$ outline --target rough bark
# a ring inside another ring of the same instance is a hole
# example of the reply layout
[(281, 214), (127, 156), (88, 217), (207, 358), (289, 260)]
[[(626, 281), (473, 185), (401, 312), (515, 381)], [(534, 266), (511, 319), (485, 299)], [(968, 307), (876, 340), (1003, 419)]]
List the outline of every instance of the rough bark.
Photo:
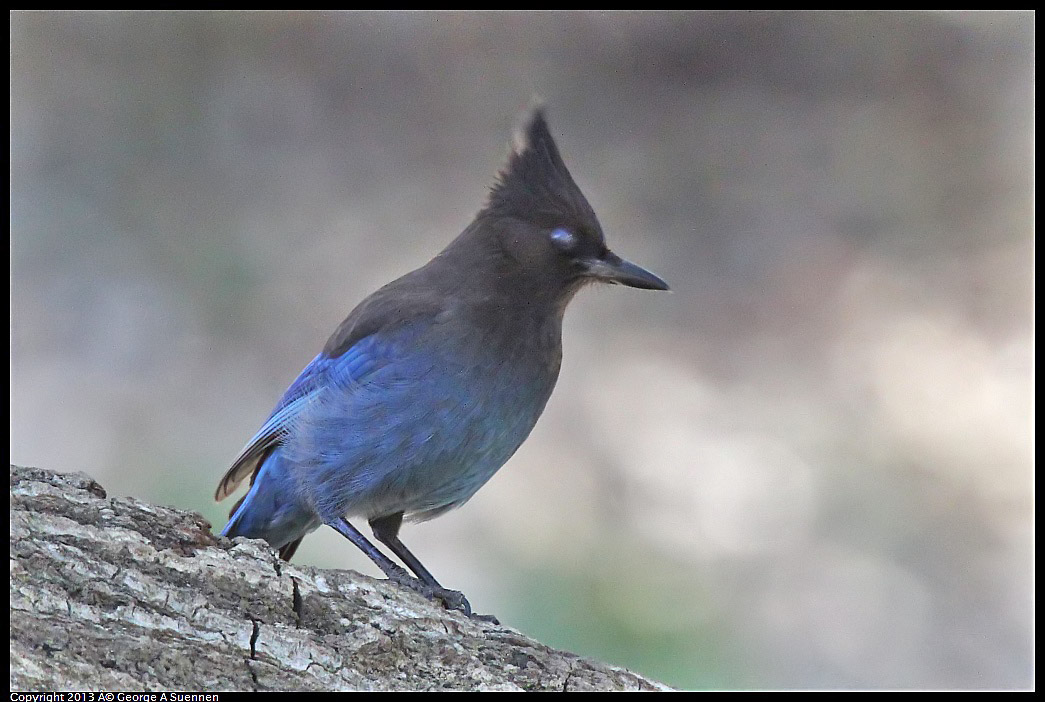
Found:
[(107, 498), (104, 488), (87, 476), (11, 466), (11, 689), (26, 690), (655, 690), (667, 688), (625, 670), (549, 648), (507, 627), (492, 625), (447, 611), (408, 590), (349, 571), (328, 571), (282, 563), (262, 541), (216, 539), (200, 514), (147, 504), (133, 498)]

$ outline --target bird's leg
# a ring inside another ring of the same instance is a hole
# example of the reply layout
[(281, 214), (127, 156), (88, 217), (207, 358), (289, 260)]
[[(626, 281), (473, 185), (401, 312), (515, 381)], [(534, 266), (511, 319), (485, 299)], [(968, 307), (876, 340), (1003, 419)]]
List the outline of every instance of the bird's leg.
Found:
[(369, 520), (370, 525), (376, 538), (394, 552), (416, 575), (425, 586), (425, 591), (421, 591), (426, 597), (440, 599), (448, 608), (460, 610), (470, 617), (499, 624), (495, 616), (473, 614), (470, 604), (463, 593), (442, 587), (431, 574), (399, 539), (398, 534), (403, 518), (403, 511), (395, 514)]
[(467, 600), (462, 593), (443, 588), (434, 577), (406, 547), (398, 538), (398, 532), (401, 526), (404, 514), (400, 512), (384, 517), (372, 519), (369, 522), (375, 536), (379, 541), (387, 546), (415, 573), (418, 579), (425, 587), (421, 591), (425, 596), (439, 598), (448, 608), (461, 610), (467, 615), (471, 615), (471, 607)]
[(403, 511), (387, 516), (368, 520), (376, 538), (391, 549), (424, 583), (436, 587), (441, 587), (434, 577), (405, 546), (397, 536), (403, 520)]
[(390, 560), (344, 518), (339, 518), (326, 523), (348, 539), (369, 557), (384, 573), (388, 578), (399, 582), (412, 579), (404, 569)]

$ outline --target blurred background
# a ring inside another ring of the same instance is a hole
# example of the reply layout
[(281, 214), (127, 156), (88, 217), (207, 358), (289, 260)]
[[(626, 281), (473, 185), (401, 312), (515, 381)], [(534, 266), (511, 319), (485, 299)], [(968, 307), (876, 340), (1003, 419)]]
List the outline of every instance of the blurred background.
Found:
[[(567, 313), (563, 367), (557, 389), (530, 440), (468, 505), (433, 522), (404, 527), (403, 538), (445, 585), (466, 591), (475, 607), (551, 645), (612, 662), (684, 688), (1024, 688), (1033, 685), (1033, 15), (1029, 13), (467, 13), (17, 13), (11, 15), (11, 450), (14, 463), (92, 474), (112, 493), (200, 511), (220, 530), (230, 504), (213, 504), (214, 485), (286, 388), (355, 304), (378, 286), (428, 261), (470, 221), (503, 161), (513, 128), (535, 93), (543, 97), (564, 158), (599, 215), (612, 248), (669, 280), (674, 294), (586, 288)], [(305, 539), (296, 562), (380, 574), (365, 557), (329, 529)]]

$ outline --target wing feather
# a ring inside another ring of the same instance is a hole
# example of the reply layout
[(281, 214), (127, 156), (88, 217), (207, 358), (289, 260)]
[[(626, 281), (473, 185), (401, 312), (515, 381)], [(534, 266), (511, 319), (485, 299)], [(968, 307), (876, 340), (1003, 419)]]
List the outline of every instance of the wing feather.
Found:
[(322, 386), (321, 380), (331, 362), (321, 353), (306, 367), (280, 400), (279, 404), (259, 431), (251, 438), (220, 481), (214, 497), (220, 502), (233, 492), (244, 479), (254, 474), (270, 451), (281, 442), (289, 422)]
[(327, 387), (336, 386), (343, 391), (362, 381), (366, 376), (387, 363), (397, 351), (381, 342), (383, 335), (407, 327), (415, 330), (423, 327), (425, 322), (438, 324), (444, 320), (442, 303), (418, 292), (419, 270), (386, 286), (359, 305), (333, 334), (323, 351), (306, 367), (284, 395), (270, 417), (244, 448), (220, 481), (214, 499), (221, 501), (231, 494), (246, 477), (255, 475), (268, 454), (282, 443), (289, 426), (300, 411)]

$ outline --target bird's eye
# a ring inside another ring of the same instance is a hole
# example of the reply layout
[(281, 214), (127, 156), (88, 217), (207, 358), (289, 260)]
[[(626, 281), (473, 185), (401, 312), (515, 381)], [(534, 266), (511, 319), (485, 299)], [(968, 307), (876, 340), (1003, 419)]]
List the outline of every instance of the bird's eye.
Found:
[(550, 233), (550, 240), (555, 247), (563, 251), (568, 251), (573, 249), (577, 243), (577, 237), (571, 232), (562, 228), (557, 228)]

